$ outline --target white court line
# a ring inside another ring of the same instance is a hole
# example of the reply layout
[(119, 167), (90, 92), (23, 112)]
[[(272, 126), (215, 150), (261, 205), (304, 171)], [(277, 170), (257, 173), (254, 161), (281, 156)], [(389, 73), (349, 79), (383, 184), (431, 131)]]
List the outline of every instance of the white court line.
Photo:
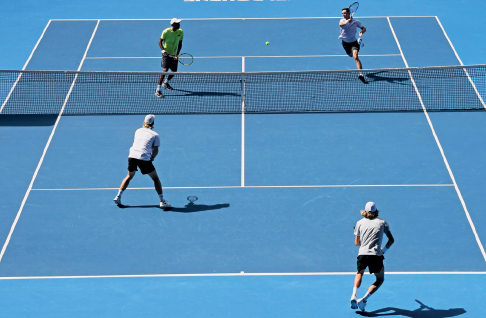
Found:
[[(51, 20), (49, 20), (41, 35), (31, 53), (23, 67), (22, 70), (25, 70), (39, 44), (41, 41), (46, 31), (50, 24)], [(22, 75), (22, 73), (20, 73), (17, 78), (10, 91), (0, 108), (0, 114), (1, 114), (12, 93), (20, 79)]]
[[(37, 276), (15, 277), (0, 277), (0, 280), (19, 280), (42, 279), (75, 279), (110, 278), (146, 278), (169, 277), (225, 277), (258, 276), (352, 276), (356, 275), (356, 272), (309, 272), (287, 273), (249, 273), (241, 272), (239, 273), (214, 273), (192, 274), (151, 274), (129, 275), (103, 275), (81, 276)], [(386, 272), (387, 275), (486, 275), (486, 271), (432, 271), (428, 272), (424, 271), (425, 272)]]
[[(425, 115), (430, 127), (435, 140), (440, 151), (444, 162), (447, 169), (452, 180), (456, 191), (464, 210), (469, 223), (476, 239), (478, 245), (485, 261), (486, 261), (486, 253), (480, 240), (466, 206), (465, 202), (459, 189), (454, 176), (448, 162), (443, 149), (433, 126), (424, 104), (420, 93), (417, 87), (411, 72), (409, 69), (409, 74), (412, 83), (414, 87), (423, 109)], [(397, 37), (391, 23), (390, 19), (388, 18), (389, 25), (396, 41), (398, 47), (402, 55), (402, 57), (406, 67), (408, 68), (409, 66), (406, 60)]]
[[(309, 19), (341, 19), (343, 16), (337, 16), (335, 17), (300, 17), (278, 18), (182, 18), (183, 21), (203, 21), (207, 20), (211, 21), (216, 20), (286, 20)], [(96, 20), (105, 21), (169, 21), (172, 19), (52, 19), (52, 21), (98, 21)], [(394, 18), (435, 18), (435, 16), (388, 16)], [(376, 18), (389, 18), (386, 16), (356, 16), (355, 18), (359, 19)]]
[[(294, 55), (292, 56), (194, 56), (194, 59), (203, 58), (201, 59), (224, 58), (244, 58), (242, 57), (249, 58), (292, 58), (296, 57), (300, 58), (305, 57), (350, 57), (347, 55)], [(161, 59), (160, 55), (159, 57), (88, 57), (85, 59)], [(364, 54), (359, 56), (372, 57), (397, 56), (401, 56), (401, 54), (370, 54), (368, 55)]]
[[(11, 227), (10, 231), (6, 240), (0, 253), (0, 263), (3, 258), (5, 252), (15, 228), (18, 221), (23, 210), (23, 208), (32, 189), (33, 184), (39, 171), (42, 164), (45, 156), (53, 137), (61, 117), (73, 88), (77, 78), (77, 75), (76, 75), (68, 92), (60, 112), (55, 123), (46, 145), (44, 149), (31, 181), (22, 201), (21, 205), (14, 221)], [(99, 24), (99, 21), (98, 21), (88, 44), (83, 57), (77, 70), (79, 71), (83, 64), (85, 58), (95, 34)]]
[[(461, 65), (464, 65), (458, 54), (455, 49), (453, 45), (441, 23), (439, 20), (439, 19), (436, 15), (436, 19), (444, 34), (454, 52), (456, 57)], [(467, 70), (465, 68), (464, 71), (474, 90), (482, 104), (485, 109), (486, 109), (486, 105), (483, 99), (479, 93), (476, 87), (476, 86), (470, 77), (470, 76)]]
[[(242, 76), (242, 99), (241, 130), (242, 128), (241, 135), (241, 187), (245, 187), (245, 78), (246, 77)], [(245, 72), (245, 57), (242, 57), (242, 72)]]
[[(337, 188), (360, 187), (453, 187), (455, 184), (403, 184), (381, 185), (356, 185), (307, 185), (285, 186), (250, 186), (246, 185), (242, 186), (218, 186), (196, 187), (164, 187), (164, 189), (227, 189), (250, 188)], [(108, 190), (118, 190), (119, 187), (115, 188), (57, 188), (47, 189), (32, 189), (32, 191), (85, 191)], [(127, 188), (127, 190), (153, 190), (153, 187), (135, 187), (133, 188)]]

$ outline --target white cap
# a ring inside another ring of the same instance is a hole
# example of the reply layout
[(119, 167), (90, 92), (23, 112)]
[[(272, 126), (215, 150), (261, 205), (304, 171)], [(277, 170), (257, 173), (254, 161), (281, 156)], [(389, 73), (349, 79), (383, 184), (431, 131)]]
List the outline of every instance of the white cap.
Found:
[(155, 115), (151, 114), (150, 114), (146, 116), (144, 120), (144, 123), (148, 123), (147, 124), (151, 125), (153, 124), (155, 119)]
[(175, 23), (179, 23), (183, 20), (180, 19), (174, 18), (172, 18), (170, 22), (171, 25)]
[(367, 202), (365, 207), (365, 211), (368, 212), (375, 212), (377, 209), (375, 203), (370, 201), (371, 202)]

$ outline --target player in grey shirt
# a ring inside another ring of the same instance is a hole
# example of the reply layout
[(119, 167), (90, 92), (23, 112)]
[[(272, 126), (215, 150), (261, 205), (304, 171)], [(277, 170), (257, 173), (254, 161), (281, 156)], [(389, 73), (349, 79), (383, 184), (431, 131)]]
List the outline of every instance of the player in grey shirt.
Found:
[[(388, 223), (384, 220), (378, 217), (379, 213), (374, 202), (368, 202), (365, 207), (365, 210), (361, 210), (362, 219), (356, 223), (354, 232), (355, 238), (355, 245), (360, 246), (357, 261), (357, 272), (354, 285), (353, 292), (351, 299), (351, 308), (356, 310), (359, 306), (360, 311), (365, 311), (366, 304), (369, 297), (378, 290), (384, 281), (384, 270), (383, 261), (385, 252), (391, 247), (394, 242)], [(361, 284), (364, 271), (368, 266), (370, 274), (375, 274), (377, 280), (369, 287), (368, 291), (363, 298), (357, 300), (357, 291)], [(385, 247), (382, 247), (383, 234), (386, 234), (388, 241)]]

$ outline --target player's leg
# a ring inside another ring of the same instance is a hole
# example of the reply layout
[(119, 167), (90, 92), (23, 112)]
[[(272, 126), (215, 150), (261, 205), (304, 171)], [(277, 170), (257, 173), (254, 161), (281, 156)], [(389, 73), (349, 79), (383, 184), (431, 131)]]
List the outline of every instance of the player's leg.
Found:
[(358, 270), (354, 281), (353, 293), (350, 301), (351, 303), (351, 309), (356, 309), (358, 308), (357, 299), (357, 292), (359, 287), (361, 286), (363, 274), (364, 274), (364, 269), (362, 270)]
[(154, 186), (156, 191), (159, 196), (160, 202), (160, 207), (163, 208), (170, 208), (171, 206), (165, 199), (164, 201), (162, 185), (160, 180), (155, 169), (152, 172), (148, 173), (147, 173), (152, 179), (154, 183)]
[(385, 273), (384, 266), (381, 271), (377, 273), (374, 273), (375, 277), (376, 277), (376, 281), (369, 287), (368, 292), (371, 295), (377, 291), (381, 286), (385, 280), (384, 275), (385, 277)]
[(361, 285), (362, 279), (364, 272), (368, 265), (368, 256), (364, 255), (359, 255), (357, 258), (357, 272), (355, 277), (353, 291), (351, 299), (351, 307), (352, 309), (356, 309), (358, 308), (357, 297), (357, 293), (358, 289)]
[[(133, 170), (133, 167), (130, 167), (130, 159), (129, 162), (129, 170), (127, 176), (124, 178), (121, 184), (117, 195), (113, 200), (117, 205), (121, 205), (121, 198), (123, 193), (127, 188), (129, 184), (131, 179), (133, 179), (134, 176), (137, 170), (136, 171), (136, 166)], [(131, 168), (132, 170), (131, 172), (130, 170)]]
[(370, 273), (374, 273), (376, 280), (369, 288), (367, 292), (364, 297), (358, 300), (358, 306), (361, 311), (365, 311), (365, 308), (369, 297), (378, 290), (383, 283), (384, 279), (385, 272), (383, 263), (384, 257), (382, 256), (372, 256), (369, 263)]
[[(163, 93), (161, 91), (161, 87), (163, 83), (165, 76), (164, 74), (161, 74), (159, 78), (158, 85), (155, 94), (158, 97), (164, 97)], [(162, 59), (161, 64), (162, 70), (164, 73), (168, 71), (168, 56), (163, 56)]]
[(357, 69), (362, 69), (362, 64), (359, 58), (359, 51), (357, 49), (353, 48), (353, 57), (356, 63), (357, 67)]
[[(359, 58), (359, 45), (358, 47), (354, 47), (353, 45), (352, 51), (354, 60), (355, 60), (357, 67), (357, 69), (361, 70), (363, 68), (362, 65), (362, 64)], [(358, 77), (362, 82), (365, 82), (365, 80), (364, 76), (360, 71)]]
[[(170, 67), (171, 72), (177, 72), (178, 65), (178, 61), (175, 59), (171, 57), (169, 57), (168, 64), (169, 69)], [(173, 89), (169, 83), (169, 81), (175, 76), (173, 75), (168, 75), (166, 79), (164, 81), (162, 85), (165, 89), (171, 90)]]

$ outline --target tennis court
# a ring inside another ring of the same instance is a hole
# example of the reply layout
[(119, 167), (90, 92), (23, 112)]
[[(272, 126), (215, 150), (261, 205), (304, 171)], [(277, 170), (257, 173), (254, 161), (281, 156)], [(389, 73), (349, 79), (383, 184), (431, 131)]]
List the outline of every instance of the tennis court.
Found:
[[(145, 113), (125, 115), (19, 115), (0, 113), (0, 128), (2, 157), (0, 186), (3, 190), (0, 236), (4, 242), (0, 263), (0, 316), (73, 317), (150, 317), (154, 316), (177, 317), (357, 317), (349, 307), (357, 255), (352, 228), (367, 200), (376, 202), (383, 218), (387, 220), (397, 241), (386, 255), (386, 282), (369, 300), (366, 316), (395, 315), (409, 317), (483, 317), (486, 311), (481, 305), (486, 281), (486, 254), (481, 243), (486, 241), (486, 217), (483, 212), (486, 166), (484, 162), (485, 111), (419, 112), (386, 112), (174, 114), (156, 115), (154, 130), (161, 134), (161, 153), (154, 163), (164, 187), (164, 195), (174, 208), (165, 212), (160, 209), (150, 178), (137, 173), (123, 197), (125, 208), (115, 206), (112, 200), (126, 172), (126, 160), (135, 130), (141, 126)], [(265, 18), (259, 19), (183, 19), (181, 26), (185, 34), (183, 50), (196, 56), (192, 66), (179, 66), (179, 72), (257, 72), (355, 69), (355, 62), (346, 55), (336, 38), (337, 18)], [(169, 20), (49, 20), (24, 70), (160, 72), (160, 54), (156, 42)], [(462, 65), (437, 16), (429, 17), (359, 17), (369, 31), (360, 56), (365, 69)], [(296, 52), (288, 42), (288, 38), (299, 38), (305, 50)], [(480, 103), (484, 86), (473, 91), (466, 80), (463, 89), (473, 92)], [(360, 293), (364, 293), (375, 277), (365, 275)], [(298, 28), (303, 25), (325, 32), (301, 34)], [(199, 197), (192, 205), (186, 197)], [(417, 29), (427, 33), (417, 39)], [(367, 86), (356, 80), (361, 91)], [(261, 94), (272, 94), (262, 88)]]

